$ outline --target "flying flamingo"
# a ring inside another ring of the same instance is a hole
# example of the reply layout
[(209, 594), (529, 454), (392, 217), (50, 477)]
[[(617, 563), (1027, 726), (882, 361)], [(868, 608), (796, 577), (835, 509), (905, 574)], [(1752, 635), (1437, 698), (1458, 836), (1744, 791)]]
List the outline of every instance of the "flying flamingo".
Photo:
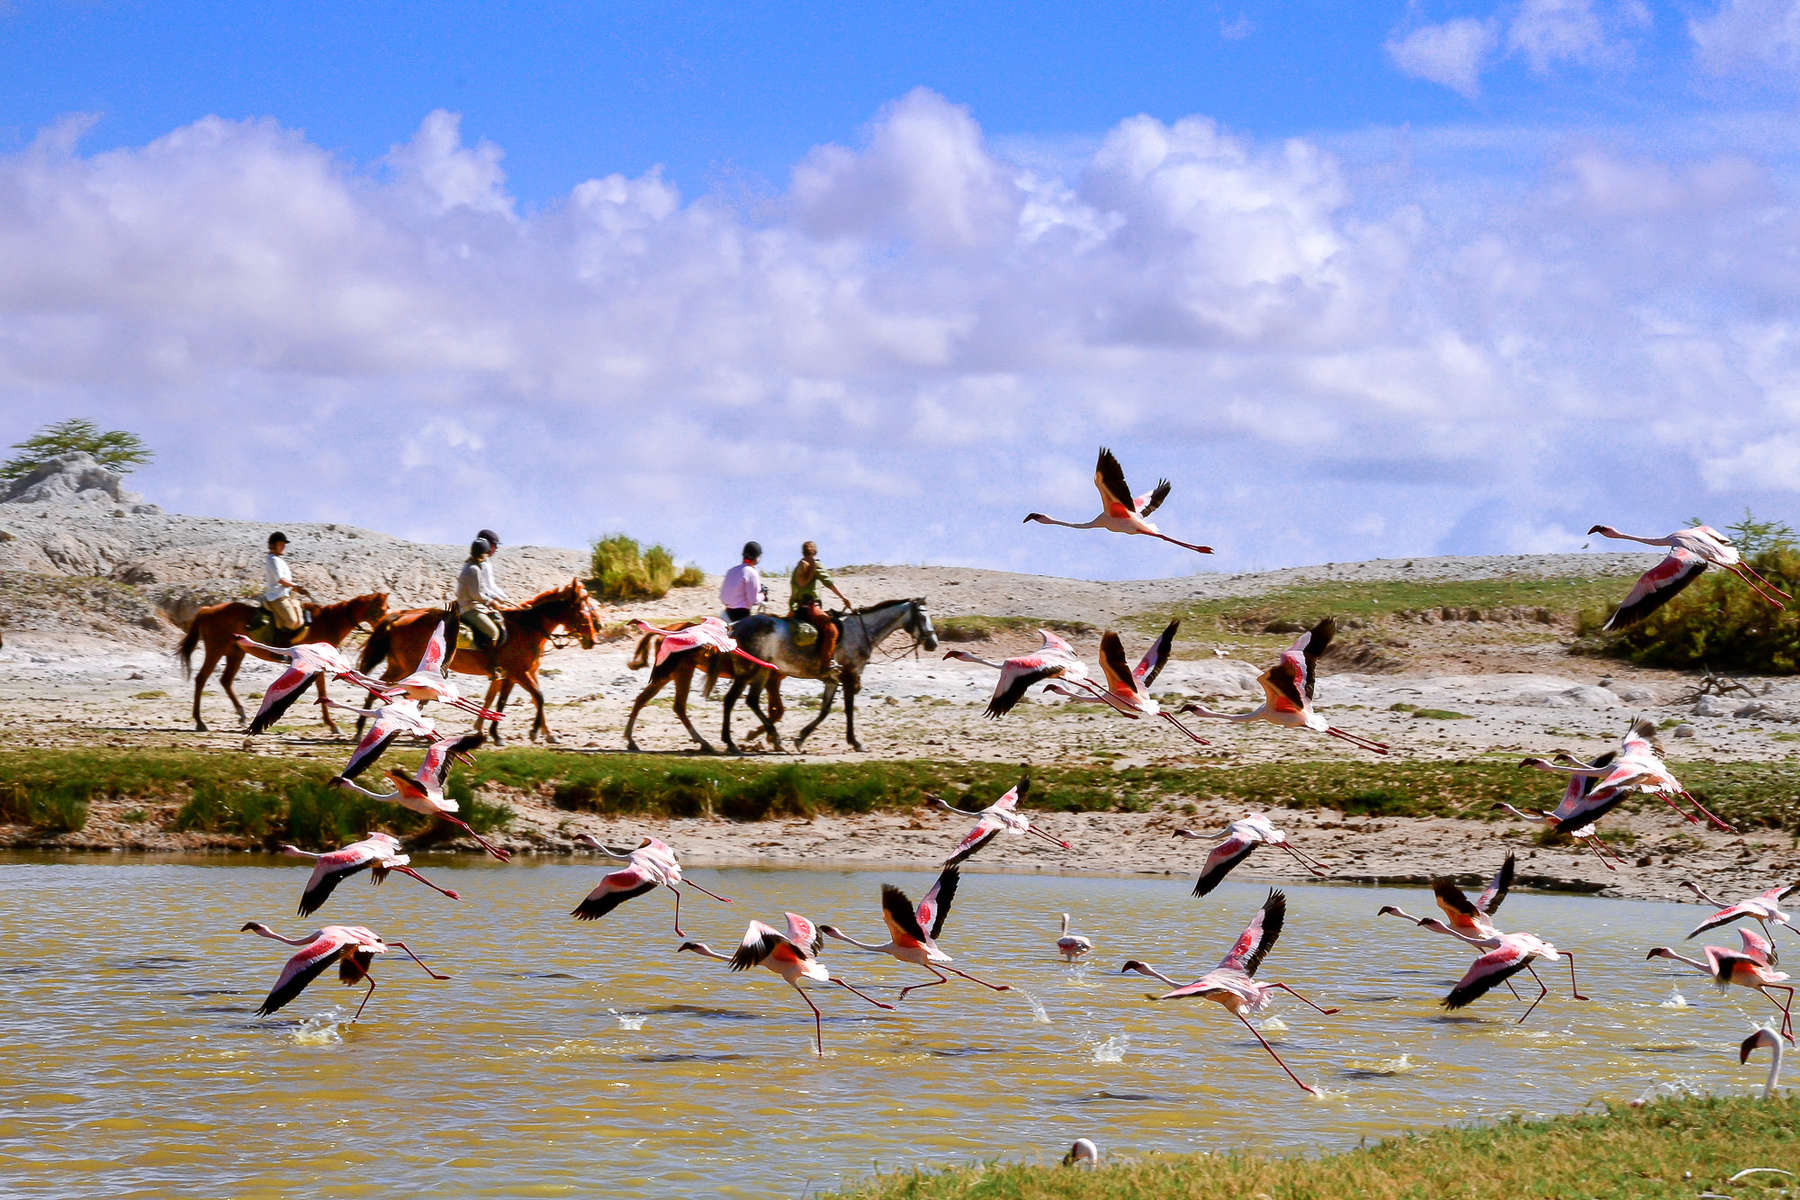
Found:
[[(1186, 737), (1200, 745), (1211, 744), (1187, 728), (1172, 714), (1162, 709), (1148, 690), (1170, 657), (1173, 638), (1179, 626), (1179, 620), (1170, 623), (1133, 670), (1128, 670), (1121, 640), (1116, 632), (1108, 631), (1103, 635), (1100, 645), (1100, 662), (1108, 686), (1103, 692), (1084, 682), (1083, 686), (1105, 703), (1127, 717), (1135, 718), (1159, 716)], [(1053, 682), (1045, 690), (1078, 699), (1083, 697)]]
[(1558, 755), (1559, 763), (1552, 763), (1540, 758), (1528, 758), (1520, 765), (1556, 773), (1585, 776), (1597, 780), (1586, 800), (1586, 810), (1596, 817), (1618, 802), (1614, 794), (1622, 792), (1647, 792), (1656, 795), (1685, 820), (1698, 824), (1700, 819), (1681, 809), (1671, 796), (1681, 796), (1714, 827), (1733, 833), (1735, 828), (1720, 819), (1683, 788), (1660, 757), (1660, 748), (1654, 740), (1656, 726), (1648, 721), (1635, 721), (1622, 739), (1617, 755), (1609, 762), (1584, 763), (1565, 753)]
[(276, 933), (261, 923), (252, 921), (245, 924), (240, 931), (249, 931), (302, 949), (289, 959), (275, 985), (256, 1013), (260, 1016), (272, 1014), (296, 998), (309, 983), (335, 963), (340, 966), (340, 978), (349, 987), (366, 980), (369, 988), (351, 1021), (353, 1025), (374, 993), (375, 983), (369, 970), (374, 957), (392, 947), (401, 949), (434, 979), (447, 980), (449, 976), (435, 972), (401, 941), (387, 942), (367, 927), (328, 925), (303, 938), (293, 939)]
[[(1037, 651), (1009, 658), (999, 664), (1000, 676), (984, 715), (996, 719), (1010, 711), (1033, 685), (1049, 678), (1088, 687), (1086, 667), (1066, 640), (1049, 630), (1039, 629), (1043, 644)], [(949, 651), (944, 656), (995, 666), (992, 662), (963, 651)]]
[(847, 935), (833, 925), (821, 925), (817, 932), (869, 951), (887, 954), (900, 961), (920, 966), (937, 976), (935, 982), (903, 986), (896, 999), (901, 1002), (912, 991), (949, 983), (945, 970), (995, 991), (1010, 991), (1010, 985), (990, 983), (949, 965), (953, 959), (935, 943), (945, 922), (959, 882), (959, 867), (945, 869), (915, 908), (904, 892), (894, 885), (884, 884), (881, 890), (883, 916), (890, 934), (890, 942), (880, 945), (867, 944)]
[(677, 946), (677, 952), (688, 951), (729, 963), (732, 971), (741, 971), (760, 965), (774, 972), (795, 989), (815, 1014), (816, 1052), (823, 1058), (821, 1012), (800, 985), (801, 978), (837, 984), (879, 1009), (893, 1011), (894, 1005), (874, 999), (841, 979), (833, 978), (826, 967), (815, 958), (822, 940), (814, 924), (799, 914), (789, 912), (785, 914), (787, 929), (785, 934), (759, 921), (751, 921), (735, 953), (729, 956), (713, 951), (706, 943), (686, 941)]
[(372, 725), (355, 748), (349, 761), (337, 779), (352, 780), (369, 766), (402, 734), (428, 741), (438, 740), (435, 722), (421, 714), (418, 702), (411, 700), (399, 700), (374, 709), (362, 709), (328, 700), (328, 705), (374, 719)]
[[(1780, 909), (1779, 903), (1800, 891), (1800, 883), (1771, 888), (1755, 896), (1727, 906), (1709, 896), (1692, 881), (1682, 881), (1681, 886), (1693, 892), (1704, 902), (1717, 906), (1721, 909), (1686, 935), (1691, 938), (1705, 931), (1725, 925), (1745, 917), (1753, 918), (1762, 926), (1765, 936), (1770, 936), (1768, 926), (1772, 922), (1794, 929), (1789, 915)], [(1771, 966), (1776, 961), (1771, 952)]]
[(1782, 1041), (1773, 1028), (1767, 1025), (1760, 1025), (1739, 1045), (1740, 1065), (1746, 1062), (1750, 1054), (1759, 1047), (1769, 1049), (1773, 1055), (1768, 1075), (1764, 1086), (1763, 1097), (1766, 1101), (1773, 1095), (1782, 1066), (1784, 1046)]
[[(1571, 774), (1564, 793), (1555, 809), (1527, 813), (1506, 802), (1495, 802), (1497, 806), (1529, 820), (1542, 821), (1553, 831), (1565, 834), (1594, 852), (1608, 870), (1617, 870), (1615, 863), (1622, 861), (1615, 853), (1612, 857), (1593, 828), (1597, 820), (1623, 800), (1625, 793), (1617, 789), (1595, 796), (1596, 778), (1578, 774)], [(1609, 750), (1597, 757), (1592, 766), (1610, 765), (1617, 753)], [(1528, 759), (1523, 765), (1542, 763), (1542, 759)]]
[(435, 701), (478, 716), (478, 722), (502, 720), (504, 714), (487, 709), (472, 699), (464, 697), (448, 677), (447, 664), (450, 648), (449, 630), (455, 627), (455, 615), (447, 613), (444, 620), (435, 628), (414, 671), (405, 677), (388, 683), (362, 676), (356, 680), (374, 695), (387, 700), (406, 699), (421, 703)]
[[(452, 759), (459, 758), (468, 759), (471, 751), (483, 741), (482, 733), (474, 732), (455, 738), (438, 738), (431, 742), (418, 770), (410, 777), (400, 768), (389, 768), (385, 776), (396, 790), (383, 793), (376, 793), (360, 786), (345, 776), (335, 777), (330, 783), (379, 800), (389, 801), (421, 814), (439, 818), (461, 829), (496, 859), (507, 862), (511, 853), (484, 840), (465, 820), (453, 815), (461, 808), (458, 801), (443, 794)], [(381, 714), (408, 702), (402, 701), (376, 711)], [(379, 728), (379, 721), (369, 735), (373, 737)]]
[(1014, 787), (988, 807), (978, 811), (964, 810), (951, 806), (938, 795), (928, 796), (928, 806), (961, 815), (979, 817), (978, 823), (957, 845), (943, 864), (947, 867), (956, 865), (970, 857), (1003, 831), (1019, 834), (1028, 833), (1066, 850), (1074, 849), (1070, 844), (1035, 827), (1027, 817), (1017, 811), (1017, 804), (1029, 795), (1030, 777), (1025, 774)]
[(398, 839), (384, 832), (372, 832), (362, 840), (328, 853), (312, 853), (286, 843), (280, 848), (288, 855), (312, 859), (316, 863), (299, 902), (298, 915), (308, 916), (321, 906), (341, 881), (365, 869), (370, 870), (372, 881), (379, 885), (390, 872), (398, 872), (414, 878), (451, 899), (461, 899), (456, 891), (439, 887), (409, 866), (410, 857), (399, 852), (401, 844)]
[(1103, 447), (1099, 451), (1095, 473), (1095, 483), (1101, 497), (1102, 511), (1098, 516), (1084, 523), (1074, 523), (1055, 519), (1040, 513), (1030, 513), (1022, 520), (1079, 529), (1099, 528), (1119, 533), (1148, 535), (1202, 554), (1214, 553), (1210, 547), (1186, 543), (1162, 533), (1147, 519), (1165, 500), (1172, 486), (1163, 478), (1149, 495), (1134, 498), (1126, 482), (1121, 466), (1110, 450)]
[[(1316, 877), (1327, 874), (1319, 864), (1291, 845), (1284, 832), (1276, 828), (1264, 814), (1256, 813), (1228, 824), (1222, 839), (1209, 853), (1192, 894), (1200, 898), (1213, 891), (1229, 872), (1252, 853), (1256, 846), (1265, 843), (1284, 850)], [(1211, 835), (1184, 828), (1173, 830), (1173, 836), (1194, 839), (1205, 839)]]
[(1669, 555), (1642, 576), (1602, 629), (1608, 632), (1634, 624), (1667, 603), (1710, 566), (1722, 567), (1738, 575), (1758, 595), (1779, 610), (1793, 597), (1750, 568), (1727, 536), (1710, 526), (1700, 525), (1678, 531), (1661, 538), (1647, 538), (1622, 533), (1607, 525), (1595, 525), (1587, 532), (1614, 539), (1629, 540), (1648, 545), (1670, 547)]
[(708, 616), (696, 624), (676, 629), (666, 629), (652, 625), (640, 619), (633, 619), (628, 624), (644, 632), (663, 635), (657, 649), (656, 665), (661, 665), (669, 656), (704, 646), (715, 651), (733, 654), (761, 667), (779, 673), (780, 668), (741, 649), (723, 620), (715, 616)]
[[(1661, 957), (1684, 963), (1705, 972), (1722, 989), (1734, 984), (1758, 991), (1783, 1011), (1782, 1036), (1793, 1042), (1791, 1008), (1795, 989), (1784, 982), (1790, 978), (1788, 974), (1773, 969), (1767, 940), (1754, 930), (1739, 929), (1744, 948), (1739, 952), (1710, 944), (1701, 948), (1706, 960), (1702, 962), (1679, 954), (1667, 947), (1657, 947), (1648, 952), (1646, 959)], [(1771, 993), (1772, 989), (1787, 992), (1787, 1002), (1778, 1001)]]
[(245, 635), (239, 634), (234, 639), (244, 650), (267, 661), (285, 664), (286, 668), (266, 690), (258, 711), (248, 727), (249, 734), (259, 734), (269, 729), (287, 712), (309, 685), (319, 680), (319, 702), (323, 721), (335, 735), (339, 730), (330, 715), (323, 677), (352, 680), (362, 684), (366, 680), (343, 656), (337, 647), (325, 642), (304, 643), (290, 647), (271, 647), (257, 642)]
[(1317, 1094), (1317, 1090), (1299, 1079), (1244, 1014), (1262, 1012), (1272, 1004), (1277, 990), (1285, 991), (1326, 1016), (1338, 1012), (1337, 1008), (1321, 1008), (1284, 983), (1265, 984), (1252, 977), (1279, 937), (1285, 918), (1285, 893), (1272, 888), (1262, 907), (1217, 968), (1184, 987), (1140, 960), (1126, 961), (1120, 973), (1134, 971), (1169, 983), (1173, 990), (1155, 998), (1159, 1000), (1197, 996), (1216, 1001), (1238, 1018), (1297, 1085), (1310, 1094)]
[[(579, 833), (575, 838), (611, 857), (628, 859), (628, 865), (605, 875), (571, 913), (577, 920), (589, 921), (599, 919), (627, 900), (644, 894), (660, 886), (669, 888), (675, 897), (674, 931), (677, 936), (684, 936), (678, 920), (682, 890), (676, 885), (684, 881), (676, 852), (661, 840), (645, 835), (634, 849), (614, 848), (585, 833)], [(732, 903), (729, 899), (713, 893), (689, 880), (687, 885), (723, 903)]]
[[(1440, 877), (1432, 881), (1434, 897), (1452, 934), (1484, 938), (1494, 937), (1499, 931), (1491, 918), (1507, 895), (1515, 874), (1516, 856), (1510, 852), (1486, 888), (1472, 901), (1449, 877)], [(1377, 915), (1390, 915), (1421, 923), (1420, 919), (1394, 905), (1379, 908)]]
[(1330, 725), (1322, 715), (1312, 711), (1316, 660), (1329, 651), (1335, 632), (1335, 620), (1327, 616), (1308, 632), (1302, 633), (1277, 662), (1257, 678), (1266, 696), (1265, 703), (1248, 712), (1233, 714), (1211, 711), (1197, 704), (1185, 704), (1180, 711), (1204, 717), (1239, 722), (1263, 720), (1282, 727), (1311, 729), (1322, 732), (1378, 754), (1389, 754), (1389, 748), (1385, 745)]
[(1530, 933), (1519, 932), (1474, 936), (1452, 928), (1436, 918), (1428, 917), (1418, 921), (1421, 926), (1456, 938), (1487, 951), (1476, 959), (1441, 1003), (1446, 1010), (1463, 1008), (1502, 982), (1511, 985), (1511, 977), (1522, 970), (1529, 972), (1541, 988), (1539, 994), (1516, 1022), (1522, 1024), (1548, 993), (1548, 989), (1531, 965), (1538, 958), (1554, 961), (1567, 957), (1570, 969), (1572, 998), (1584, 1001), (1590, 999), (1578, 992), (1572, 951), (1559, 951), (1554, 945)]
[(1093, 945), (1091, 939), (1085, 936), (1069, 932), (1070, 917), (1068, 913), (1061, 913), (1061, 934), (1056, 943), (1057, 950), (1063, 957), (1066, 963), (1072, 963), (1077, 959), (1091, 952)]

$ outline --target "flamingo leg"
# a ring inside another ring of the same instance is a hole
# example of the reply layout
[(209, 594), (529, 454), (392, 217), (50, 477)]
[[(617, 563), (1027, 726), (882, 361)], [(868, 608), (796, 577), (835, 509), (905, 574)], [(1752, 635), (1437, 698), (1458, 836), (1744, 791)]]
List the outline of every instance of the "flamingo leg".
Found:
[(1303, 1090), (1311, 1094), (1318, 1095), (1317, 1090), (1303, 1082), (1292, 1071), (1270, 1044), (1241, 1013), (1234, 1013), (1289, 1077)]
[(1325, 731), (1330, 735), (1377, 754), (1387, 755), (1391, 749), (1386, 745), (1363, 737), (1334, 726), (1328, 726)]
[(691, 880), (685, 879), (682, 881), (688, 886), (716, 900), (726, 903), (733, 903), (730, 899), (711, 892)]
[(368, 1002), (372, 997), (376, 985), (371, 973), (364, 972), (363, 977), (368, 984), (368, 989), (350, 1023), (354, 1024), (359, 1019)]
[(1784, 609), (1785, 605), (1762, 587), (1753, 576), (1742, 569), (1740, 565), (1729, 568), (1735, 574), (1760, 597), (1777, 609)]
[(1327, 874), (1318, 864), (1287, 843), (1275, 843), (1278, 847), (1286, 851), (1315, 876), (1323, 876)]
[(407, 866), (399, 866), (392, 869), (415, 879), (450, 899), (459, 900), (461, 896), (455, 891), (441, 887), (433, 883), (417, 871)]
[(802, 998), (815, 1015), (815, 1026), (816, 1052), (819, 1058), (823, 1058), (822, 1035), (822, 1013), (796, 981), (790, 984)]
[(1195, 743), (1204, 746), (1210, 746), (1210, 741), (1201, 737), (1189, 729), (1172, 714), (1162, 711), (1159, 715), (1172, 726)]
[(1007, 991), (1012, 989), (1009, 984), (997, 984), (986, 981), (953, 967), (946, 966), (944, 969), (964, 978), (996, 991)]
[(1150, 535), (1170, 543), (1200, 554), (1210, 554), (1214, 552), (1211, 547), (1187, 543), (1159, 532)]
[(904, 986), (896, 998), (896, 1002), (903, 1001), (907, 995), (912, 991), (939, 986), (949, 983), (948, 977), (929, 964), (920, 964), (937, 976), (933, 982)]
[(448, 980), (450, 976), (436, 972), (432, 969), (409, 948), (405, 943), (397, 941), (389, 941), (387, 945), (400, 949), (415, 961), (428, 975), (437, 980)]
[(1531, 973), (1533, 978), (1540, 986), (1540, 995), (1531, 1004), (1520, 1018), (1517, 1023), (1522, 1024), (1535, 1008), (1548, 993), (1547, 987), (1537, 975), (1534, 969), (1528, 961), (1525, 969)]
[(1738, 565), (1759, 583), (1769, 591), (1786, 600), (1792, 600), (1793, 596), (1782, 589), (1763, 576), (1746, 562), (1742, 562)]
[(1574, 839), (1594, 852), (1607, 869), (1616, 871), (1617, 869), (1613, 862), (1608, 860), (1607, 852), (1603, 849), (1604, 845), (1596, 835), (1579, 836), (1571, 834)]
[(1727, 832), (1735, 832), (1735, 828), (1718, 817), (1705, 807), (1694, 797), (1682, 789), (1679, 794), (1691, 804), (1710, 822), (1717, 828)]
[(495, 846), (484, 839), (465, 821), (445, 813), (438, 813), (441, 818), (461, 828), (490, 854), (497, 859), (504, 862), (510, 860), (510, 852)]
[(851, 992), (876, 1007), (893, 1012), (894, 1005), (877, 1000), (842, 980), (834, 978), (831, 982)]
[[(1794, 997), (1794, 987), (1770, 984), (1759, 989), (1770, 1001), (1783, 1011), (1784, 1017), (1782, 1029), (1782, 1036), (1792, 1044), (1795, 1040), (1792, 1031), (1791, 1005)], [(1788, 993), (1788, 1000), (1784, 1003), (1769, 994), (1770, 990), (1778, 987)]]
[(1564, 957), (1568, 958), (1571, 978), (1571, 994), (1574, 999), (1585, 1001), (1589, 998), (1579, 993), (1576, 983), (1573, 952), (1563, 951)]
[(681, 891), (672, 884), (665, 883), (664, 886), (674, 893), (675, 899), (674, 930), (677, 937), (685, 936), (680, 926), (679, 919), (681, 900)]
[(1703, 824), (1700, 818), (1681, 808), (1667, 792), (1658, 790), (1653, 793), (1661, 799), (1679, 816), (1686, 822), (1698, 824)]
[(1039, 837), (1065, 850), (1071, 850), (1074, 848), (1067, 842), (1042, 831), (1033, 826), (1027, 826), (1026, 832)]
[(1330, 1008), (1322, 1007), (1311, 1001), (1296, 990), (1283, 983), (1277, 983), (1270, 986), (1287, 992), (1321, 1014), (1330, 1015), (1338, 1013), (1339, 1009), (1334, 1007)]

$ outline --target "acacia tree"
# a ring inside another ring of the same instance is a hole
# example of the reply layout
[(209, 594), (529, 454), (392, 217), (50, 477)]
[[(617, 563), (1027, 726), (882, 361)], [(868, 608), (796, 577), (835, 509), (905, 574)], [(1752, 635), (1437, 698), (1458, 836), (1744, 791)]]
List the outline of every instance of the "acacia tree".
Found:
[(51, 458), (73, 452), (87, 452), (101, 465), (122, 475), (152, 459), (154, 455), (135, 434), (124, 431), (103, 431), (92, 421), (82, 418), (70, 418), (44, 427), (35, 434), (11, 447), (15, 454), (0, 465), (0, 481), (9, 481), (21, 477)]

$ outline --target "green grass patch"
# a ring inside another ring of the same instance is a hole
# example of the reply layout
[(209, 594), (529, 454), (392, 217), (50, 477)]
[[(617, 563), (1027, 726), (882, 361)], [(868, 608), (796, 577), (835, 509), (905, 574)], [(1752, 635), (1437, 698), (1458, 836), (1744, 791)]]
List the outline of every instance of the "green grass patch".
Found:
[(1791, 1178), (1759, 1173), (1734, 1184), (1729, 1179), (1746, 1166), (1773, 1166), (1794, 1170), (1800, 1157), (1800, 1100), (1790, 1095), (1765, 1102), (1746, 1096), (1673, 1098), (1640, 1107), (1610, 1105), (1606, 1111), (1541, 1120), (1509, 1119), (1490, 1126), (1444, 1129), (1382, 1140), (1374, 1145), (1320, 1157), (1279, 1157), (1246, 1152), (1199, 1155), (1153, 1155), (1125, 1163), (1114, 1159), (1096, 1171), (1000, 1164), (883, 1176), (853, 1191), (836, 1193), (840, 1200), (1211, 1200), (1221, 1197), (1266, 1197), (1270, 1200), (1514, 1200), (1520, 1196), (1622, 1200), (1714, 1194), (1744, 1198), (1793, 1194)]
[(1444, 709), (1426, 708), (1402, 702), (1390, 705), (1388, 711), (1409, 713), (1416, 719), (1448, 720), (1471, 719), (1471, 715)]
[(167, 692), (159, 690), (151, 690), (132, 694), (132, 699), (139, 700), (151, 700), (167, 698)]
[(1002, 636), (1035, 634), (1038, 629), (1047, 629), (1065, 636), (1076, 637), (1088, 636), (1097, 632), (1097, 627), (1090, 623), (1074, 620), (1019, 616), (959, 615), (934, 620), (934, 628), (942, 642), (962, 643), (993, 640)]

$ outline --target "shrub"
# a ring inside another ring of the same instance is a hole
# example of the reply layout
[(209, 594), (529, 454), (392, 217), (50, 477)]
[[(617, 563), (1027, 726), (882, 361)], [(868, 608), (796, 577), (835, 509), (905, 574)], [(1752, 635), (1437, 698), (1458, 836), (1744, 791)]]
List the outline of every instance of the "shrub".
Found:
[[(1578, 634), (1600, 638), (1598, 652), (1650, 666), (1784, 674), (1800, 673), (1800, 609), (1776, 610), (1730, 573), (1713, 568), (1691, 583), (1683, 593), (1636, 625), (1609, 635), (1600, 632), (1613, 609), (1589, 610), (1579, 619)], [(1794, 592), (1800, 580), (1800, 551), (1780, 549), (1759, 554), (1750, 565), (1784, 591)]]
[(592, 590), (605, 600), (660, 599), (674, 586), (693, 586), (703, 582), (704, 576), (698, 567), (690, 565), (677, 571), (671, 550), (656, 544), (642, 550), (636, 540), (624, 534), (612, 534), (594, 543), (591, 558)]
[(151, 460), (153, 455), (136, 435), (123, 431), (102, 431), (91, 420), (71, 418), (46, 426), (30, 437), (10, 447), (18, 454), (0, 464), (0, 481), (9, 481), (23, 476), (50, 459), (67, 453), (87, 452), (101, 465), (122, 474)]

